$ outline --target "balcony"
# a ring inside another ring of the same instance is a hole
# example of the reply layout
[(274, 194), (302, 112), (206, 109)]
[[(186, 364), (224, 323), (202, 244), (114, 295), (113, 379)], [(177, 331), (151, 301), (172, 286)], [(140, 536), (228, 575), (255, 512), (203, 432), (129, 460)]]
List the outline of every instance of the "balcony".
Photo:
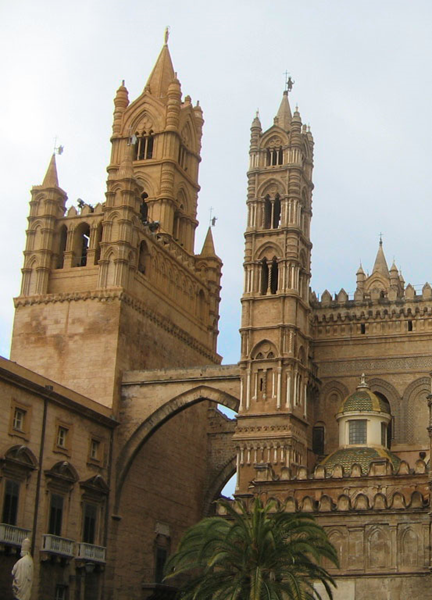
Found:
[(8, 524), (0, 523), (0, 544), (5, 544), (20, 547), (22, 542), (25, 538), (30, 536), (31, 532), (30, 530), (24, 529)]
[(106, 563), (106, 548), (99, 546), (82, 542), (77, 544), (77, 551), (76, 558), (80, 560), (84, 560), (99, 563)]
[(73, 558), (74, 556), (74, 546), (75, 542), (71, 540), (50, 534), (44, 534), (42, 537), (42, 546), (41, 551), (53, 554), (64, 557)]

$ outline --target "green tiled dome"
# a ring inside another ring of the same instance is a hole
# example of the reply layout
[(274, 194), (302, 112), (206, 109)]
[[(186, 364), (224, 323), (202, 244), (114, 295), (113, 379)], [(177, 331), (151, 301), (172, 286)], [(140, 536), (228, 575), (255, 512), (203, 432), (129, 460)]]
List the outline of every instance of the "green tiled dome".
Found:
[(375, 460), (384, 458), (388, 459), (396, 470), (400, 463), (400, 459), (385, 448), (355, 447), (337, 450), (324, 459), (320, 464), (326, 467), (327, 470), (331, 470), (338, 464), (343, 466), (345, 474), (350, 474), (353, 464), (359, 464), (364, 475), (368, 473), (371, 462)]
[(361, 388), (359, 387), (343, 401), (338, 413), (357, 411), (358, 412), (383, 412), (388, 414), (390, 413), (389, 406), (380, 398), (369, 389), (365, 387)]

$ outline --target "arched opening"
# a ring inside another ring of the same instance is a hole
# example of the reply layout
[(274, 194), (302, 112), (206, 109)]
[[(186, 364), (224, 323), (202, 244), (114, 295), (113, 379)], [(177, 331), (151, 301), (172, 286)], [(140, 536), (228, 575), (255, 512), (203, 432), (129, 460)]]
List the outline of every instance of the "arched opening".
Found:
[(149, 263), (149, 257), (150, 257), (147, 245), (145, 241), (143, 240), (140, 244), (139, 250), (138, 265), (138, 271), (143, 274), (147, 274), (148, 267)]
[(278, 289), (278, 263), (276, 257), (274, 257), (271, 264), (271, 282), (270, 289), (272, 294), (276, 294)]
[[(137, 539), (153, 539), (155, 543), (160, 535), (170, 539), (171, 547), (176, 548), (184, 531), (202, 518), (206, 502), (209, 508), (235, 470), (235, 450), (220, 467), (217, 489), (209, 490), (207, 481), (209, 461), (208, 448), (208, 425), (209, 409), (213, 402), (236, 409), (239, 401), (230, 395), (205, 386), (200, 386), (163, 404), (140, 425), (127, 442), (116, 464), (118, 479), (117, 497), (114, 512), (122, 516), (122, 527), (118, 529), (118, 536), (115, 543), (120, 545), (130, 543), (130, 532), (134, 530)], [(132, 556), (119, 554), (115, 567), (120, 574), (125, 569), (138, 569), (145, 582), (154, 582), (157, 558), (151, 543), (138, 545)]]
[(280, 197), (277, 193), (273, 204), (273, 229), (275, 229), (279, 228), (280, 222), (281, 210), (281, 206)]
[[(381, 439), (382, 445), (389, 449), (391, 448), (392, 440), (394, 436), (394, 425), (393, 421), (394, 417), (393, 416), (387, 426), (383, 422), (382, 424)], [(389, 414), (391, 415), (391, 409), (390, 404), (388, 400), (385, 395), (380, 392), (374, 391), (375, 395), (379, 397), (385, 405)]]
[(134, 148), (134, 160), (145, 160), (153, 158), (154, 137), (151, 129), (148, 134), (144, 131), (142, 134), (136, 133), (136, 142)]
[(267, 295), (269, 276), (269, 269), (268, 265), (267, 260), (266, 258), (263, 258), (261, 262), (261, 293), (263, 295)]
[(267, 195), (264, 200), (264, 229), (269, 229), (271, 228), (272, 218), (272, 203), (269, 196)]
[(86, 223), (81, 223), (76, 229), (74, 233), (74, 267), (85, 267), (87, 264), (87, 257), (89, 245), (90, 237), (90, 226)]
[(94, 260), (94, 264), (97, 265), (99, 262), (101, 255), (101, 244), (103, 236), (103, 227), (102, 223), (99, 223), (97, 227), (96, 234), (96, 244)]
[(62, 225), (59, 231), (59, 243), (58, 250), (57, 263), (56, 268), (59, 269), (63, 268), (64, 264), (64, 253), (66, 249), (67, 235), (67, 229), (66, 225)]

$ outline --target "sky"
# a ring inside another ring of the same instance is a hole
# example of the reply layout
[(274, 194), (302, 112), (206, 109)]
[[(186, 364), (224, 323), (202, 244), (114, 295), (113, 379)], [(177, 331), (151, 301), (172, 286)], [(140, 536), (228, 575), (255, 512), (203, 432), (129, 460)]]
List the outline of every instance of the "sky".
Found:
[(141, 93), (163, 44), (165, 26), (170, 26), (169, 48), (184, 94), (201, 103), (205, 121), (203, 139), (196, 252), (200, 252), (211, 214), (219, 219), (213, 231), (216, 250), (224, 262), (219, 344), (225, 365), (239, 361), (240, 298), (243, 284), (243, 236), (246, 220), (246, 186), (250, 125), (258, 108), (264, 130), (271, 126), (281, 100), (286, 70), (295, 82), (290, 98), (292, 109), (297, 103), (303, 122), (310, 125), (315, 141), (315, 161), (312, 230), (312, 288), (318, 293), (343, 289), (352, 294), (360, 260), (366, 272), (372, 269), (381, 232), (387, 260), (401, 266), (406, 283), (418, 286), (432, 279), (431, 194), (432, 120), (432, 2), (419, 0), (347, 0), (198, 1), (77, 0), (68, 3), (48, 0), (0, 0), (0, 43), (2, 81), (0, 99), (0, 159), (2, 184), (0, 229), (1, 273), (0, 300), (0, 354), (8, 358), (13, 317), (13, 299), (19, 292), (30, 187), (41, 184), (55, 144), (65, 146), (57, 161), (60, 185), (69, 194), (68, 206), (80, 198), (92, 204), (103, 201), (110, 144), (114, 93), (124, 78), (131, 101)]

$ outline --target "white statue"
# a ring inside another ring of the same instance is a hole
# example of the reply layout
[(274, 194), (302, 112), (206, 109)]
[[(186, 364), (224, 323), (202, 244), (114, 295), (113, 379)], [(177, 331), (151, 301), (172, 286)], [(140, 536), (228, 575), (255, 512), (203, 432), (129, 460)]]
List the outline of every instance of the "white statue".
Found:
[(15, 564), (12, 570), (13, 582), (12, 587), (13, 595), (16, 600), (30, 600), (33, 577), (33, 560), (30, 554), (30, 540), (26, 537), (21, 544), (21, 557)]

